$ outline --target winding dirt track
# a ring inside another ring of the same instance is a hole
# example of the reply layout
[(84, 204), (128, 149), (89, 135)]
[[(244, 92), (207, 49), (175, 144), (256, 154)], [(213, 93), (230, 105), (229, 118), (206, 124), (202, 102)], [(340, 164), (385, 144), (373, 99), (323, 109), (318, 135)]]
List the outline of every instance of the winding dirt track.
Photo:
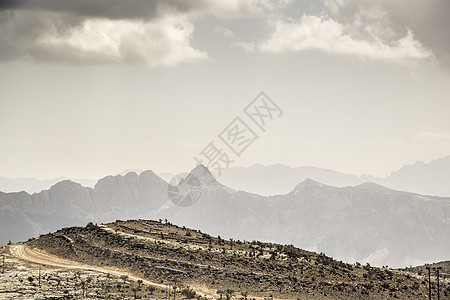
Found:
[[(135, 281), (142, 280), (144, 284), (151, 285), (156, 287), (165, 288), (167, 285), (160, 284), (141, 278), (123, 270), (118, 269), (106, 268), (80, 264), (80, 263), (68, 260), (33, 249), (21, 244), (10, 245), (9, 248), (11, 254), (18, 259), (38, 264), (61, 268), (75, 269), (105, 273), (120, 277), (120, 276), (125, 275), (130, 279)], [(212, 292), (198, 287), (194, 287), (194, 290), (198, 293), (203, 295), (212, 297)]]
[[(124, 270), (113, 268), (108, 268), (86, 265), (73, 261), (61, 258), (36, 249), (33, 249), (23, 244), (14, 244), (9, 246), (9, 250), (11, 254), (18, 259), (33, 263), (60, 268), (71, 269), (75, 269), (110, 274), (118, 277), (125, 275), (130, 279), (135, 281), (142, 280), (144, 284), (166, 289), (166, 285), (153, 282), (132, 274)], [(217, 299), (218, 296), (215, 291), (205, 286), (193, 285), (191, 287), (196, 293), (205, 297), (207, 296), (213, 299)], [(266, 299), (258, 296), (250, 296), (257, 300)], [(275, 300), (284, 300), (279, 298), (272, 298)]]

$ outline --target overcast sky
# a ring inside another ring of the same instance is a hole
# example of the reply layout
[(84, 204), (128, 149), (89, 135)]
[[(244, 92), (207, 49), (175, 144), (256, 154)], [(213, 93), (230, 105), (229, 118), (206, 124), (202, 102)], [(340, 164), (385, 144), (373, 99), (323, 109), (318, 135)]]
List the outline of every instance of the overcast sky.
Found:
[[(267, 164), (282, 163), (295, 167), (307, 165), (328, 168), (348, 173), (384, 176), (406, 164), (421, 160), (426, 162), (450, 154), (450, 17), (450, 0), (305, 0), (301, 1), (275, 0), (23, 0), (19, 1), (0, 1), (0, 177), (60, 177), (97, 178), (132, 168), (151, 169), (157, 172), (181, 172), (190, 170), (211, 141), (234, 161), (231, 165), (249, 166), (255, 163)], [(237, 157), (218, 136), (238, 116), (258, 137)], [(272, 121), (266, 118), (264, 131), (244, 113), (244, 109), (263, 90), (283, 112), (273, 111)]]

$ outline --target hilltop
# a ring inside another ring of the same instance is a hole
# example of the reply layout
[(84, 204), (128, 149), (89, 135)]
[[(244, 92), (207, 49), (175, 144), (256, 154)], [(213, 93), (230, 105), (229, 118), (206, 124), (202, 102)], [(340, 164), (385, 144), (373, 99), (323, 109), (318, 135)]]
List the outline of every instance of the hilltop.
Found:
[[(337, 261), (325, 255), (299, 249), (291, 245), (287, 245), (230, 239), (226, 241), (220, 237), (214, 237), (200, 231), (177, 226), (161, 221), (135, 220), (133, 221), (118, 221), (107, 224), (89, 224), (85, 227), (70, 227), (27, 241), (26, 246), (49, 254), (80, 263), (106, 268), (126, 270), (135, 276), (161, 284), (166, 284), (180, 289), (190, 287), (208, 291), (206, 295), (218, 296), (217, 291), (233, 290), (235, 296), (252, 298), (309, 299), (318, 299), (330, 297), (334, 299), (385, 299), (391, 297), (403, 299), (422, 299), (427, 295), (426, 282), (419, 276), (414, 276), (409, 273), (382, 268), (349, 264)], [(444, 283), (441, 293), (450, 293), (450, 287)]]

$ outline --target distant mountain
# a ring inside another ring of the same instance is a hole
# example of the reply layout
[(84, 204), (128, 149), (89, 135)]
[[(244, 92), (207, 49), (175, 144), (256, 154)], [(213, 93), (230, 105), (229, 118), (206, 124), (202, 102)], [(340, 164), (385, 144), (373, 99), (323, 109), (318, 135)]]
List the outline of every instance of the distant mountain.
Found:
[(139, 169), (127, 169), (121, 172), (116, 174), (117, 175), (121, 175), (123, 176), (131, 172), (133, 172), (137, 174), (138, 175), (144, 171), (145, 170)]
[(267, 197), (241, 191), (214, 189), (207, 192), (203, 199), (194, 206), (186, 208), (175, 208), (161, 212), (159, 216), (184, 225), (204, 230), (228, 238), (232, 237), (245, 238), (291, 244), (311, 251), (322, 252), (342, 260), (352, 262), (368, 262), (374, 265), (407, 266), (448, 259), (450, 251), (450, 198), (444, 198), (425, 196), (392, 190), (373, 183), (367, 183), (352, 187), (336, 188), (308, 179), (297, 185), (289, 194)]
[(370, 180), (374, 178), (368, 176), (360, 177), (331, 170), (305, 166), (303, 167), (292, 168), (288, 166), (279, 164), (264, 166), (259, 163), (247, 168), (243, 167), (234, 167), (222, 172), (222, 174), (218, 179), (224, 184), (238, 190), (242, 190), (267, 196), (274, 195), (279, 195), (289, 193), (298, 183), (310, 178), (323, 183), (339, 187), (350, 186), (356, 185)]
[(163, 173), (157, 173), (158, 176), (164, 180), (169, 183), (174, 177), (176, 175), (171, 173), (165, 172), (161, 172)]
[(126, 175), (108, 176), (98, 181), (93, 189), (68, 180), (62, 181), (56, 184), (49, 189), (31, 195), (25, 192), (5, 193), (0, 193), (0, 244), (10, 240), (14, 241), (25, 240), (33, 236), (52, 231), (65, 226), (84, 225), (90, 221), (100, 222), (124, 218), (133, 218), (143, 216), (146, 212), (158, 209), (167, 199), (167, 184), (151, 171), (145, 171), (140, 174), (130, 173)]
[[(6, 193), (13, 192), (17, 192), (24, 191), (30, 194), (35, 193), (48, 189), (55, 184), (61, 181), (69, 179), (65, 177), (61, 177), (49, 179), (23, 178), (8, 178), (0, 177), (0, 191)], [(81, 184), (87, 187), (93, 187), (96, 182), (95, 180), (85, 179), (70, 179), (73, 181)]]
[[(234, 167), (222, 172), (221, 176), (213, 172), (216, 177), (225, 185), (237, 190), (241, 190), (266, 196), (287, 194), (300, 182), (309, 178), (322, 183), (338, 187), (352, 186), (368, 182), (374, 182), (393, 189), (434, 196), (450, 197), (450, 156), (434, 160), (429, 163), (419, 162), (403, 167), (386, 178), (379, 178), (368, 175), (357, 176), (327, 169), (305, 166), (293, 168), (282, 164), (264, 166), (260, 164), (256, 164), (250, 167)], [(0, 177), (0, 192), (15, 192), (24, 191), (30, 194), (44, 190), (59, 182), (68, 178), (64, 177), (41, 180), (30, 178), (9, 179)], [(97, 181), (86, 179), (69, 179), (88, 187), (93, 187)], [(176, 174), (160, 172), (156, 174), (168, 183)], [(131, 172), (139, 174), (144, 171), (140, 169), (129, 169), (116, 174), (123, 176)]]
[(285, 194), (292, 190), (297, 183), (308, 178), (330, 185), (338, 187), (352, 186), (368, 182), (374, 182), (393, 189), (428, 195), (446, 197), (450, 197), (450, 156), (434, 160), (429, 163), (418, 162), (413, 165), (405, 166), (385, 178), (378, 178), (367, 175), (358, 176), (339, 172), (331, 170), (312, 167), (301, 167), (293, 168), (280, 164), (265, 166), (257, 164), (247, 168), (241, 167), (233, 167), (223, 172), (219, 179), (224, 184), (238, 190), (243, 190), (267, 196)]
[(295, 186), (288, 194), (267, 197), (229, 188), (213, 178), (207, 168), (198, 165), (191, 173), (201, 179), (187, 182), (192, 186), (192, 182), (200, 182), (202, 186), (201, 193), (195, 193), (201, 199), (191, 207), (177, 207), (168, 199), (168, 184), (151, 171), (104, 177), (91, 189), (69, 181), (60, 182), (46, 191), (31, 195), (24, 193), (0, 193), (0, 228), (8, 228), (0, 232), (0, 242), (23, 240), (67, 226), (85, 224), (89, 222), (107, 222), (119, 219), (168, 219), (174, 223), (199, 229), (226, 238), (252, 239), (290, 244), (312, 251), (322, 252), (348, 262), (368, 262), (374, 265), (406, 266), (450, 259), (450, 198), (441, 198), (396, 191), (373, 183), (366, 183), (352, 187), (337, 188), (308, 179)]
[(450, 156), (434, 160), (429, 163), (425, 163), (420, 161), (415, 163), (414, 165), (405, 166), (393, 173), (385, 179), (379, 180), (380, 184), (399, 190), (409, 191), (421, 194), (443, 196), (450, 196)]

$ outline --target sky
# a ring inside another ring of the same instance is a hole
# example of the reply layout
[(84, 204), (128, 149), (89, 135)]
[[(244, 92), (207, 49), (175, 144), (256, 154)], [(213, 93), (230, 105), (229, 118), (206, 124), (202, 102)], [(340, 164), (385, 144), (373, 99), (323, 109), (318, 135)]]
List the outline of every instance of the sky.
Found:
[(61, 176), (96, 179), (128, 169), (150, 169), (156, 172), (187, 172), (197, 165), (194, 157), (215, 166), (250, 166), (256, 163), (266, 165), (280, 163), (292, 166), (315, 166), (359, 175), (366, 174), (383, 177), (405, 165), (450, 155), (450, 18), (450, 2), (446, 0), (223, 0), (75, 0), (21, 0), (17, 1), (0, 1), (0, 177), (22, 177), (51, 178)]

